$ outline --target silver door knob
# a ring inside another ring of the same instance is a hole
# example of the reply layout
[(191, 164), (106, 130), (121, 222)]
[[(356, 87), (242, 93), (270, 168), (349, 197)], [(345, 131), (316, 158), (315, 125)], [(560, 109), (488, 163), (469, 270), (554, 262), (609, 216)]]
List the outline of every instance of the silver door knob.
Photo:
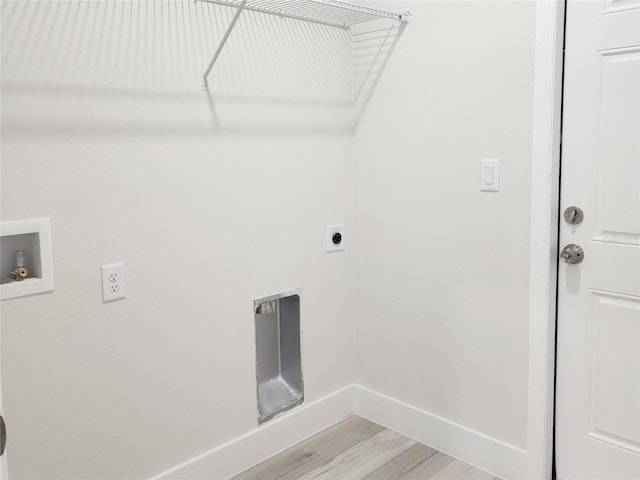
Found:
[(584, 257), (584, 252), (581, 246), (574, 244), (569, 244), (563, 248), (560, 255), (561, 260), (566, 263), (571, 264), (577, 264), (583, 261)]
[(3, 416), (0, 415), (0, 455), (1, 457), (4, 453), (6, 444), (6, 428)]

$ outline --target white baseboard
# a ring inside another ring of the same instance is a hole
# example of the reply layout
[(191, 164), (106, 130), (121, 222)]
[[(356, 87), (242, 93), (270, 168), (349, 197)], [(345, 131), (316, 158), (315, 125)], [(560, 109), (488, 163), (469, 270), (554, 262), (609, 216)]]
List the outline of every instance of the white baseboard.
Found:
[(320, 399), (290, 411), (237, 438), (201, 454), (154, 477), (152, 480), (184, 480), (209, 479), (222, 480), (237, 474), (269, 458), (352, 414), (354, 409), (354, 386), (350, 385)]
[(350, 385), (320, 399), (290, 411), (260, 427), (184, 462), (152, 478), (151, 480), (190, 480), (207, 479), (221, 480), (229, 478), (271, 457), (354, 413), (448, 454), (504, 479), (515, 479), (526, 477), (527, 454), (524, 450), (374, 391), (358, 385)]
[(450, 455), (504, 479), (524, 478), (526, 472), (527, 458), (526, 451), (435, 415), (374, 391), (355, 385), (355, 414), (356, 414)]

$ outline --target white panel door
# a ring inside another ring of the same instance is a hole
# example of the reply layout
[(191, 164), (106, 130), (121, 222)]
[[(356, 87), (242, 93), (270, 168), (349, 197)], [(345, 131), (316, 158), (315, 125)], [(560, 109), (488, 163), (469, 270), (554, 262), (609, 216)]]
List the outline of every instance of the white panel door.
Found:
[(569, 244), (579, 244), (584, 250), (583, 262), (576, 264), (560, 262), (558, 290), (558, 323), (556, 413), (556, 471), (559, 480), (578, 479), (640, 479), (640, 0), (568, 0), (567, 11), (561, 199), (561, 210), (574, 205), (584, 210), (584, 221), (573, 226), (563, 217), (560, 221), (560, 249)]

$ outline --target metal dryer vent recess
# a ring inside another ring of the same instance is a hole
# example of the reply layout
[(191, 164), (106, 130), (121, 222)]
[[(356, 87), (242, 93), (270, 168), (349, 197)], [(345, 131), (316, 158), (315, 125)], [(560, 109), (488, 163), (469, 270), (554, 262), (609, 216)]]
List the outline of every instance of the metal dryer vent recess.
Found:
[(303, 403), (304, 393), (302, 370), (300, 312), (300, 288), (296, 290), (260, 298), (254, 300), (256, 353), (256, 367), (258, 423), (262, 424), (278, 414)]

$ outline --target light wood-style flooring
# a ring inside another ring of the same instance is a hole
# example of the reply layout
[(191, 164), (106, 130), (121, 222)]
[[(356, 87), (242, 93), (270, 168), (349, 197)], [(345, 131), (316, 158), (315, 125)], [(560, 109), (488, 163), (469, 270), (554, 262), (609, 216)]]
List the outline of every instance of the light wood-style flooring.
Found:
[(425, 480), (501, 480), (492, 475), (436, 450), (360, 417), (354, 415), (234, 477), (233, 480)]

